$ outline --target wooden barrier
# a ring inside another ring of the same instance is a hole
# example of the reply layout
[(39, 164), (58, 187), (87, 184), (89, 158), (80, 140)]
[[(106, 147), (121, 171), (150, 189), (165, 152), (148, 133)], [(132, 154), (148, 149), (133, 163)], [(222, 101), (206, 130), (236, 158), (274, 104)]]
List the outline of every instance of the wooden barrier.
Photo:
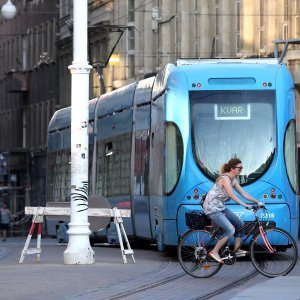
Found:
[[(64, 208), (56, 207), (25, 207), (25, 214), (30, 215), (35, 215), (38, 210), (39, 215), (60, 216), (70, 216), (70, 208), (62, 207)], [(109, 209), (103, 208), (105, 209), (95, 208), (89, 208), (88, 211), (88, 216), (105, 217), (114, 217), (115, 210), (116, 208)], [(130, 217), (131, 215), (131, 210), (127, 209), (117, 209), (117, 211), (119, 211), (121, 217)]]
[[(70, 216), (70, 207), (25, 207), (25, 215), (33, 215), (32, 223), (24, 248), (22, 251), (21, 256), (19, 263), (23, 263), (25, 255), (33, 254), (37, 254), (37, 260), (40, 261), (40, 255), (42, 251), (41, 246), (41, 231), (43, 220), (43, 216)], [(131, 210), (126, 209), (108, 208), (88, 208), (88, 216), (97, 217), (110, 217), (114, 218), (114, 222), (116, 225), (121, 251), (122, 258), (124, 263), (127, 263), (126, 255), (131, 255), (134, 263), (135, 263), (134, 255), (133, 249), (131, 249), (124, 227), (122, 217), (131, 217)], [(29, 248), (30, 241), (36, 227), (36, 224), (38, 224), (37, 248)], [(123, 236), (127, 246), (127, 249), (124, 248)]]

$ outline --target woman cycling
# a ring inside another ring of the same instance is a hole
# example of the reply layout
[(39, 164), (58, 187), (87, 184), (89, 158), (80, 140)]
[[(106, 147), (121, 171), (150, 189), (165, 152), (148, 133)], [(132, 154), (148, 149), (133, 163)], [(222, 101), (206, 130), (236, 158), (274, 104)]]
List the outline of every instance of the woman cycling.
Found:
[(239, 249), (241, 242), (242, 232), (235, 232), (244, 225), (243, 221), (234, 213), (226, 207), (225, 202), (230, 199), (231, 199), (248, 209), (252, 209), (252, 206), (243, 202), (233, 192), (233, 188), (244, 198), (256, 203), (261, 206), (265, 205), (244, 191), (240, 185), (236, 177), (240, 174), (243, 168), (241, 160), (237, 158), (233, 158), (221, 166), (221, 174), (217, 179), (214, 185), (207, 195), (203, 204), (204, 212), (213, 222), (223, 229), (223, 235), (209, 254), (209, 256), (218, 262), (223, 263), (223, 262), (219, 254), (219, 251), (223, 245), (227, 242), (230, 237), (235, 236), (234, 252), (238, 255), (244, 255), (245, 251)]

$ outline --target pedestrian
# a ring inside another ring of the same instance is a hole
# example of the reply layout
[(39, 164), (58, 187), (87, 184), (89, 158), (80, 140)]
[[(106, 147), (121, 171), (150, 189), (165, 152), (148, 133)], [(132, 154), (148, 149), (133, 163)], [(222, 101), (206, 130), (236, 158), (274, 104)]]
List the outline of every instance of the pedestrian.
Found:
[(246, 199), (256, 203), (261, 206), (265, 205), (243, 190), (238, 181), (237, 177), (241, 172), (243, 168), (241, 160), (238, 158), (233, 158), (221, 166), (221, 174), (217, 179), (214, 185), (206, 196), (203, 205), (204, 213), (216, 224), (223, 229), (223, 234), (215, 246), (209, 254), (209, 256), (219, 263), (223, 263), (222, 259), (219, 254), (219, 251), (223, 245), (227, 242), (230, 237), (234, 236), (235, 240), (234, 247), (234, 251), (237, 256), (245, 256), (246, 251), (239, 249), (241, 244), (241, 239), (243, 232), (235, 232), (244, 225), (243, 221), (234, 213), (226, 207), (225, 202), (231, 199), (248, 209), (252, 209), (252, 205), (246, 204), (233, 193), (233, 189)]
[(13, 219), (10, 211), (6, 202), (3, 202), (3, 205), (1, 209), (0, 207), (1, 219), (1, 225), (0, 227), (2, 231), (3, 237), (2, 241), (5, 242), (6, 240), (7, 235), (7, 231), (9, 228), (10, 220), (12, 220)]

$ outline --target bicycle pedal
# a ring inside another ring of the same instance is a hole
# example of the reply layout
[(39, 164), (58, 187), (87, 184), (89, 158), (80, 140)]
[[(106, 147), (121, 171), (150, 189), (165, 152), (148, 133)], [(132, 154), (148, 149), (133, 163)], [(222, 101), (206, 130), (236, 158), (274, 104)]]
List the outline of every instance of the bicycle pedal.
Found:
[(234, 256), (239, 257), (245, 257), (246, 255), (246, 253), (239, 253), (241, 254), (237, 254)]

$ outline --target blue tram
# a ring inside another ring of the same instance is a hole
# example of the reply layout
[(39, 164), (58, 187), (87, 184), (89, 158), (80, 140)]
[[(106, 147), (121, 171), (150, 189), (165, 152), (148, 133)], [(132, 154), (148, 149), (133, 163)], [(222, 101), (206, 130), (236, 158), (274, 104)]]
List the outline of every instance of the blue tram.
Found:
[[(296, 238), (298, 234), (299, 218), (298, 185), (296, 151), (295, 99), (293, 81), (286, 67), (273, 59), (261, 60), (179, 60), (177, 65), (169, 64), (155, 76), (121, 88), (90, 101), (89, 144), (90, 182), (90, 193), (104, 196), (112, 206), (132, 209), (132, 218), (125, 221), (126, 232), (131, 237), (156, 241), (159, 249), (163, 250), (165, 246), (177, 246), (178, 238), (187, 230), (184, 216), (186, 211), (200, 208), (200, 196), (209, 190), (218, 175), (220, 165), (237, 155), (243, 162), (244, 169), (238, 179), (246, 191), (267, 204), (268, 213), (260, 215), (292, 234)], [(48, 136), (47, 202), (66, 202), (70, 201), (70, 107), (55, 113), (49, 125)], [(91, 238), (106, 237), (110, 243), (117, 239), (114, 226), (111, 222), (106, 228), (94, 234)], [(229, 207), (245, 221), (249, 221), (253, 218), (250, 212), (230, 200)], [(55, 234), (58, 220), (48, 221), (48, 234)]]

